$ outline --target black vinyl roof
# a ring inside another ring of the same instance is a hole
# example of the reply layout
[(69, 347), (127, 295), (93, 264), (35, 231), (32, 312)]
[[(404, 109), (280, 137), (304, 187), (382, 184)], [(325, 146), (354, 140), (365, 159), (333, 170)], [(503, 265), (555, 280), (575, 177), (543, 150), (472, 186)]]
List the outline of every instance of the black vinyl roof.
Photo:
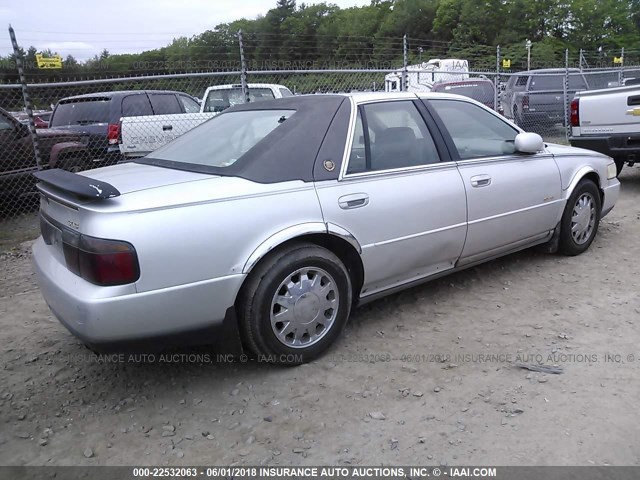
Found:
[[(306, 95), (235, 105), (209, 121), (215, 122), (224, 121), (225, 115), (230, 115), (236, 112), (258, 110), (295, 110), (294, 114), (285, 122), (270, 133), (230, 166), (216, 167), (176, 162), (153, 158), (153, 153), (136, 162), (159, 166), (227, 176), (235, 176), (261, 183), (273, 183), (296, 180), (308, 182), (314, 181), (314, 166), (321, 148), (324, 156), (331, 155), (336, 167), (330, 174), (337, 178), (345, 145), (347, 129), (343, 127), (331, 129), (331, 134), (327, 135), (329, 128), (336, 118), (340, 118), (339, 125), (347, 125), (350, 113), (350, 103), (347, 97), (342, 95)], [(321, 161), (328, 160), (322, 157)]]

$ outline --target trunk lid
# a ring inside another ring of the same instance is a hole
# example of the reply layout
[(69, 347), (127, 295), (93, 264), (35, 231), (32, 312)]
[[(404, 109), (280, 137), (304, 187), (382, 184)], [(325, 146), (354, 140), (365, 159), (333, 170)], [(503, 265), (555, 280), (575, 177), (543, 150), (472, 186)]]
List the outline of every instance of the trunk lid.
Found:
[(135, 163), (123, 163), (118, 165), (99, 168), (80, 172), (79, 175), (111, 184), (123, 195), (134, 192), (144, 190), (182, 183), (210, 179), (215, 176), (209, 174), (205, 174)]
[(215, 178), (216, 176), (134, 163), (125, 163), (86, 171), (76, 174), (56, 169), (43, 171), (36, 174), (39, 180), (38, 187), (41, 194), (40, 205), (41, 214), (58, 228), (62, 227), (76, 231), (80, 231), (83, 208), (93, 209), (92, 204), (101, 208), (111, 208), (124, 202), (123, 197), (136, 192)]

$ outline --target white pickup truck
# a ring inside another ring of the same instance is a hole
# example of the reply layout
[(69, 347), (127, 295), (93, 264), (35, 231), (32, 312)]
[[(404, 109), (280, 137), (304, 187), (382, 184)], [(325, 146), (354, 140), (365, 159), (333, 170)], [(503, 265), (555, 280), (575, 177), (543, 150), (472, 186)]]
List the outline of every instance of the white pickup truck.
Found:
[[(245, 102), (241, 86), (233, 84), (208, 87), (202, 101), (199, 106), (195, 100), (191, 103), (183, 101), (186, 94), (175, 92), (180, 101), (175, 104), (174, 111), (164, 109), (161, 114), (122, 117), (120, 121), (120, 132), (119, 149), (124, 158), (129, 159), (144, 156), (211, 118), (233, 105)], [(281, 85), (273, 84), (247, 84), (250, 102), (260, 101), (289, 96), (293, 95), (289, 89)]]
[(634, 85), (621, 87), (577, 92), (571, 103), (570, 118), (572, 129), (570, 140), (570, 145), (597, 151), (613, 157), (619, 174), (625, 164), (632, 165), (640, 160), (640, 85)]

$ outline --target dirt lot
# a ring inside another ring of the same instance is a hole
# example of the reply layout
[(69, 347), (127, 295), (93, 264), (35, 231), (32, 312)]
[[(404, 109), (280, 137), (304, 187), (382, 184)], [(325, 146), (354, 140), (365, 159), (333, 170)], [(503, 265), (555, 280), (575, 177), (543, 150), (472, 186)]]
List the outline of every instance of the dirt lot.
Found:
[[(303, 367), (285, 368), (256, 363), (215, 363), (215, 354), (206, 349), (180, 350), (177, 355), (149, 362), (98, 361), (52, 317), (39, 293), (31, 271), (28, 241), (0, 257), (0, 465), (270, 464), (301, 464), (378, 465), (382, 464), (595, 465), (640, 465), (640, 296), (640, 267), (640, 168), (630, 168), (622, 175), (623, 195), (613, 212), (602, 221), (596, 242), (584, 256), (569, 258), (527, 251), (400, 293), (357, 310), (340, 342), (324, 358)], [(555, 375), (532, 372), (513, 366), (517, 361), (560, 365), (564, 373)]]

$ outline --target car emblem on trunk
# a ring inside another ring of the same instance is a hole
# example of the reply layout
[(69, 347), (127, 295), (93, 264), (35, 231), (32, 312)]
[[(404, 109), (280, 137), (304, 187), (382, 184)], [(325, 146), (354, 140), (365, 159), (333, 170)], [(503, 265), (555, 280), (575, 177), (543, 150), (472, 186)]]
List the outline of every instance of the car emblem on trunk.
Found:
[(335, 163), (331, 160), (325, 160), (323, 163), (324, 167), (326, 170), (331, 172), (332, 171), (335, 169)]

